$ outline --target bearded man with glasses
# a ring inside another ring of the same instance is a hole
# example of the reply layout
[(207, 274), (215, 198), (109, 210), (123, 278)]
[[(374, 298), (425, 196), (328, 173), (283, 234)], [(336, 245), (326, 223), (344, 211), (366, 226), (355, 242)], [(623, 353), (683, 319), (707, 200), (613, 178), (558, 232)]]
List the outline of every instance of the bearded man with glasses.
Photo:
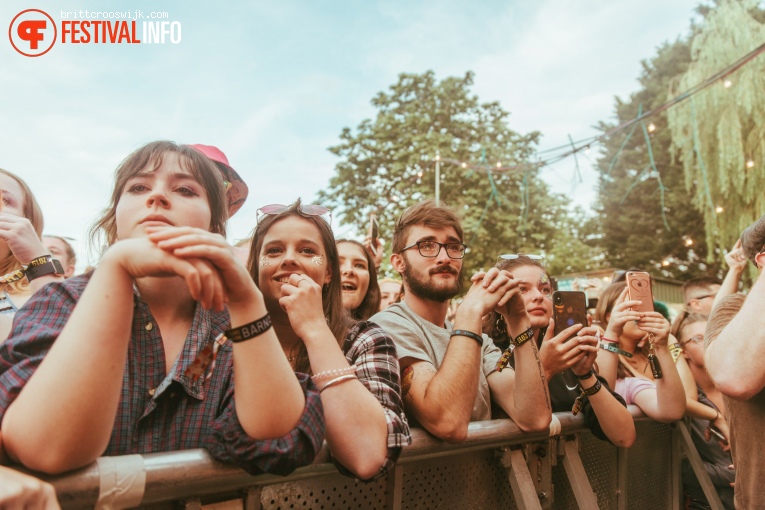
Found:
[[(450, 300), (462, 291), (461, 271), (466, 250), (461, 222), (452, 209), (429, 200), (410, 207), (397, 221), (393, 237), (391, 264), (403, 277), (404, 300), (378, 313), (370, 319), (388, 332), (396, 343), (402, 371), (402, 391), (406, 410), (412, 422), (421, 426), (437, 437), (452, 442), (465, 441), (469, 422), (491, 419), (491, 401), (496, 403), (525, 431), (545, 431), (551, 420), (550, 398), (535, 343), (530, 341), (530, 323), (517, 282), (510, 273), (495, 268), (474, 274), (452, 325), (446, 318)], [(488, 336), (482, 334), (482, 317), (493, 311), (500, 313), (510, 325), (509, 332), (516, 344), (516, 370), (496, 371), (501, 353)]]

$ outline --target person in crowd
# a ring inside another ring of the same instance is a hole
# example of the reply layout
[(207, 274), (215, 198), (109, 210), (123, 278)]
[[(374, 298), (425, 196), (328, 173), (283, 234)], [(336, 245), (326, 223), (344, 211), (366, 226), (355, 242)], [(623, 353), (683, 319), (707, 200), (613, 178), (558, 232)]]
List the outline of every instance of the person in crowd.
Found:
[(190, 147), (160, 140), (137, 149), (117, 167), (111, 202), (93, 228), (93, 240), (98, 246), (101, 233), (107, 247), (94, 272), (44, 286), (18, 311), (11, 336), (0, 348), (0, 416), (4, 447), (10, 459), (32, 469), (55, 474), (83, 466), (101, 456), (170, 451), (206, 447), (217, 460), (241, 466), (251, 473), (271, 472), (284, 474), (313, 460), (323, 441), (324, 425), (318, 393), (305, 374), (296, 376), (282, 352), (262, 295), (243, 265), (237, 262), (223, 236), (235, 195), (227, 195), (223, 176), (207, 157)]
[[(705, 368), (704, 355), (704, 344), (707, 316), (701, 314), (685, 312), (677, 317), (672, 327), (672, 333), (679, 341), (685, 358), (696, 382), (699, 402), (713, 409), (720, 416), (725, 416), (725, 406), (722, 395), (712, 382)], [(706, 420), (698, 418), (690, 418), (690, 432), (694, 444), (725, 508), (733, 510), (733, 484), (735, 476), (728, 444), (723, 446), (710, 430), (713, 426), (714, 420)], [(710, 509), (709, 504), (688, 461), (683, 461), (683, 482), (689, 502), (689, 508), (697, 510)]]
[(76, 268), (76, 254), (73, 247), (66, 238), (58, 236), (48, 235), (43, 235), (42, 242), (45, 248), (52, 257), (58, 259), (64, 271), (63, 278), (69, 278), (74, 276)]
[(378, 311), (381, 311), (393, 304), (400, 301), (400, 298), (402, 289), (402, 285), (400, 280), (392, 278), (383, 278), (378, 281), (381, 297)]
[(330, 224), (321, 216), (330, 212), (320, 205), (305, 205), (299, 200), (291, 205), (270, 205), (259, 209), (259, 220), (253, 236), (248, 268), (252, 278), (262, 291), (286, 360), (299, 372), (311, 373), (321, 393), (327, 432), (326, 439), (333, 458), (341, 472), (366, 480), (382, 476), (396, 461), (403, 447), (411, 442), (400, 391), (399, 366), (394, 342), (383, 329), (368, 321), (352, 322), (343, 306), (342, 283), (346, 275), (341, 272), (339, 247), (357, 248), (355, 243), (335, 243)]
[[(592, 371), (598, 348), (598, 329), (587, 324), (575, 324), (554, 335), (553, 305), (551, 298), (554, 289), (551, 279), (539, 258), (518, 254), (502, 256), (495, 267), (505, 270), (512, 274), (513, 278), (520, 281), (520, 290), (531, 325), (534, 339), (539, 347), (539, 356), (548, 382), (553, 412), (570, 412), (578, 406), (585, 419), (585, 423), (595, 436), (602, 440), (609, 440), (619, 447), (630, 447), (634, 442), (636, 434), (633, 419), (627, 408), (623, 398), (611, 390), (606, 380)], [(506, 356), (513, 367), (513, 345), (510, 341), (504, 319), (494, 312), (489, 322), (488, 333), (499, 347), (506, 350)]]
[(709, 311), (725, 296), (738, 292), (739, 286), (743, 273), (747, 266), (747, 258), (744, 252), (741, 239), (738, 239), (730, 251), (724, 257), (729, 269), (726, 274), (718, 291), (715, 296), (713, 304)]
[(63, 273), (60, 263), (49, 255), (41, 240), (41, 235), (44, 224), (42, 212), (32, 192), (23, 179), (8, 171), (0, 169), (0, 276), (0, 334), (0, 343), (6, 339), (11, 329), (13, 318), (18, 309), (31, 297), (33, 293), (48, 283), (62, 279)]
[[(490, 420), (492, 399), (525, 431), (539, 431), (547, 428), (551, 420), (550, 398), (535, 342), (529, 341), (533, 332), (518, 283), (508, 272), (496, 268), (474, 274), (453, 324), (445, 320), (450, 299), (461, 292), (462, 261), (466, 251), (461, 223), (453, 210), (428, 199), (407, 209), (397, 221), (393, 235), (391, 264), (402, 275), (405, 292), (404, 300), (378, 313), (371, 319), (391, 334), (396, 343), (402, 368), (402, 389), (407, 413), (421, 426), (437, 437), (452, 442), (464, 441), (467, 436), (469, 421)], [(509, 333), (515, 344), (516, 370), (496, 370), (501, 352), (481, 330), (482, 317), (495, 310), (507, 320)]]
[(349, 312), (352, 318), (356, 320), (367, 320), (379, 310), (380, 291), (373, 259), (362, 243), (353, 240), (341, 239), (336, 242), (338, 250), (340, 268), (341, 286), (343, 305)]
[(689, 280), (682, 285), (686, 311), (707, 315), (711, 312), (715, 298), (721, 288), (721, 283), (719, 279), (712, 277), (700, 277)]
[[(595, 319), (606, 327), (597, 361), (600, 375), (623, 397), (628, 405), (637, 405), (648, 416), (658, 421), (669, 422), (678, 420), (684, 416), (686, 395), (684, 387), (668, 345), (670, 333), (670, 323), (658, 312), (638, 312), (631, 309), (641, 303), (629, 299), (625, 282), (617, 282), (604, 289), (598, 302)], [(653, 370), (661, 370), (661, 377), (654, 378)]]
[(713, 310), (706, 329), (705, 364), (711, 380), (723, 395), (731, 429), (732, 456), (736, 467), (735, 492), (736, 508), (765, 508), (765, 487), (762, 482), (765, 475), (765, 451), (762, 447), (761, 427), (765, 417), (765, 295), (765, 279), (762, 272), (765, 265), (765, 215), (744, 230), (741, 236), (742, 248), (747, 258), (753, 262), (759, 271), (759, 276), (746, 296), (739, 294), (731, 294), (722, 299)]

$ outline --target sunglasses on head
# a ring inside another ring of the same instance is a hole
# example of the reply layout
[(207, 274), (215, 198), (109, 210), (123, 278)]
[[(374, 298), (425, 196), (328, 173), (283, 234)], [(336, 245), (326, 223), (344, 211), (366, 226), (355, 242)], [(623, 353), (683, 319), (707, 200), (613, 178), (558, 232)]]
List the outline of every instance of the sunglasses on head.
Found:
[(513, 260), (517, 259), (521, 257), (525, 257), (532, 260), (539, 261), (545, 260), (543, 256), (538, 254), (528, 254), (519, 253), (515, 254), (502, 254), (498, 256), (497, 263), (498, 263), (504, 260)]
[[(331, 228), (332, 220), (332, 214), (331, 210), (321, 205), (313, 204), (301, 204), (297, 209), (298, 213), (303, 216), (317, 216), (322, 217), (326, 214), (329, 214), (329, 219), (328, 223)], [(287, 212), (291, 209), (291, 206), (276, 204), (272, 204), (261, 207), (257, 211), (256, 223), (259, 223), (261, 217), (267, 215), (278, 215)]]

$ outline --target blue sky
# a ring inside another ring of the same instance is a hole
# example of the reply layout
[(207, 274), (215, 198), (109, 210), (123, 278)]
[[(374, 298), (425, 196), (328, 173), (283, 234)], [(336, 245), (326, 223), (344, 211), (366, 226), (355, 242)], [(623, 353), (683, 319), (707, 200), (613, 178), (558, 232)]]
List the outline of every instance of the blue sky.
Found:
[[(597, 121), (613, 119), (614, 98), (636, 91), (641, 59), (653, 57), (657, 46), (687, 33), (698, 1), (553, 0), (460, 2), (456, 1), (232, 1), (213, 5), (209, 1), (41, 0), (36, 2), (3, 0), (0, 10), (3, 34), (16, 14), (31, 7), (45, 10), (59, 23), (61, 9), (165, 11), (182, 25), (182, 42), (176, 45), (56, 45), (48, 54), (34, 59), (17, 54), (4, 35), (0, 45), (3, 78), (0, 82), (0, 166), (21, 175), (28, 182), (44, 209), (47, 231), (84, 240), (88, 226), (108, 201), (114, 167), (141, 144), (157, 139), (218, 145), (250, 186), (250, 199), (230, 223), (230, 240), (245, 237), (254, 225), (256, 209), (263, 204), (292, 202), (299, 195), (309, 200), (328, 183), (337, 159), (325, 149), (336, 143), (343, 127), (354, 127), (374, 114), (369, 99), (396, 81), (398, 73), (434, 70), (439, 78), (475, 71), (474, 92), (484, 101), (498, 100), (511, 113), (510, 126), (520, 132), (539, 130), (543, 135), (542, 149), (590, 136)], [(585, 167), (584, 183), (573, 186), (573, 159), (543, 171), (545, 180), (586, 208), (594, 198), (595, 175)], [(346, 227), (335, 230), (347, 236)]]

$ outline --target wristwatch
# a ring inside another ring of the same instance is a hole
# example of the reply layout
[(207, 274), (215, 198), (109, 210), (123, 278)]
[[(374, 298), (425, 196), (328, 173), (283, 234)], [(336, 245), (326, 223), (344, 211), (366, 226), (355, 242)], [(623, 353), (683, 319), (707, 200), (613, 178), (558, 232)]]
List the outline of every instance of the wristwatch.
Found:
[(64, 270), (60, 262), (52, 257), (51, 255), (43, 255), (32, 260), (26, 267), (24, 271), (28, 281), (31, 281), (39, 277), (51, 274), (55, 276), (64, 276)]

